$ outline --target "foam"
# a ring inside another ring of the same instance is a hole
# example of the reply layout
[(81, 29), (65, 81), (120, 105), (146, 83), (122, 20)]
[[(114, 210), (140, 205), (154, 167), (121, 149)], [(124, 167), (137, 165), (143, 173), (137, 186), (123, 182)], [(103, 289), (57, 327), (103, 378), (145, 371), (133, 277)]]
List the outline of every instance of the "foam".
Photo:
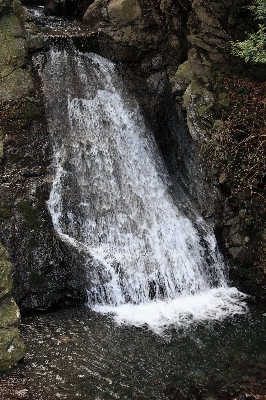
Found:
[(103, 306), (97, 305), (93, 307), (94, 311), (104, 314), (112, 314), (117, 324), (132, 325), (138, 327), (146, 326), (152, 331), (157, 334), (162, 334), (167, 328), (172, 327), (178, 329), (187, 327), (194, 323), (215, 320), (221, 321), (228, 317), (231, 317), (237, 314), (245, 314), (248, 309), (244, 300), (247, 296), (233, 287), (222, 287), (208, 290), (192, 296), (182, 296), (170, 301), (151, 301), (144, 304), (132, 305), (134, 304), (125, 304), (116, 307), (112, 306)]

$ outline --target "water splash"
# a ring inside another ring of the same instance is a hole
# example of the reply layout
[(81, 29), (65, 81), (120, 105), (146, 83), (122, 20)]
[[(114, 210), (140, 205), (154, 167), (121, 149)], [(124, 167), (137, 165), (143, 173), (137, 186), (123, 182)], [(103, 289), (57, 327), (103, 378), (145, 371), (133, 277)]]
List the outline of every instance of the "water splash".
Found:
[(61, 50), (53, 49), (49, 53), (47, 62), (41, 74), (46, 98), (46, 110), (50, 131), (54, 141), (54, 155), (55, 175), (48, 204), (55, 229), (62, 239), (87, 254), (88, 305), (98, 311), (116, 313), (118, 321), (140, 325), (146, 322), (155, 332), (170, 324), (180, 325), (184, 321), (218, 318), (246, 311), (242, 293), (227, 286), (225, 268), (213, 234), (188, 201), (184, 206), (190, 208), (194, 217), (193, 221), (187, 218), (183, 211), (184, 205), (177, 205), (170, 195), (168, 177), (155, 143), (147, 129), (137, 103), (128, 96), (111, 62), (95, 54), (82, 54), (70, 49)]

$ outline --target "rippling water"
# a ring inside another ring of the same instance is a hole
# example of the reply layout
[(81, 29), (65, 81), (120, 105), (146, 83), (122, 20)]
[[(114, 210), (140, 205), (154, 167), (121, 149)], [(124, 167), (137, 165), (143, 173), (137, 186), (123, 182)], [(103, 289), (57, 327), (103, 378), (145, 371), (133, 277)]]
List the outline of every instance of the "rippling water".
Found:
[(143, 399), (207, 400), (247, 399), (247, 394), (266, 395), (266, 306), (257, 306), (250, 304), (250, 314), (236, 316), (225, 321), (194, 325), (187, 330), (179, 331), (168, 329), (163, 337), (156, 335), (147, 329), (124, 326), (119, 326), (111, 319), (92, 312), (85, 308), (61, 310), (53, 313), (28, 316), (22, 320), (22, 333), (27, 345), (27, 353), (23, 364), (8, 374), (0, 375), (0, 399), (54, 400), (59, 398), (64, 399), (104, 400), (115, 399)]

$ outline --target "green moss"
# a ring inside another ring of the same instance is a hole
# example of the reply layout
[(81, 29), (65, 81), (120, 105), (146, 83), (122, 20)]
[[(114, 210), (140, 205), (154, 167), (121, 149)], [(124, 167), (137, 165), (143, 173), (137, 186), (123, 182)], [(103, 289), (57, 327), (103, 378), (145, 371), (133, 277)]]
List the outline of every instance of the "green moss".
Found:
[(205, 116), (208, 112), (212, 110), (213, 106), (212, 102), (211, 104), (205, 105), (200, 106), (198, 109), (198, 115), (201, 117)]
[(222, 106), (222, 107), (227, 109), (231, 107), (231, 105), (229, 99), (225, 98), (219, 102), (219, 105)]
[(20, 318), (20, 312), (18, 307), (12, 296), (10, 296), (1, 301), (0, 308), (0, 328), (7, 328), (13, 326), (17, 326), (19, 322)]
[(0, 62), (1, 66), (9, 66), (15, 68), (25, 65), (26, 55), (26, 43), (24, 39), (20, 38), (15, 38), (8, 33), (0, 33)]
[(12, 283), (13, 285), (12, 278), (12, 273), (13, 267), (11, 263), (11, 262), (4, 260), (0, 257), (0, 299), (10, 294), (12, 290)]
[(33, 208), (31, 204), (26, 201), (20, 201), (17, 205), (18, 210), (20, 211), (23, 216), (25, 223), (26, 227), (30, 229), (40, 229), (43, 225), (41, 221), (39, 220), (37, 210)]
[(0, 31), (3, 32), (7, 32), (11, 35), (17, 38), (19, 37), (23, 37), (24, 35), (19, 19), (13, 14), (5, 14), (0, 20)]
[(8, 369), (13, 365), (17, 363), (21, 359), (22, 359), (25, 353), (25, 346), (22, 340), (19, 335), (18, 328), (14, 327), (10, 327), (6, 329), (0, 329), (0, 371), (4, 371)]
[(181, 78), (188, 84), (191, 82), (192, 78), (192, 73), (189, 62), (188, 60), (186, 61), (178, 67), (178, 69), (175, 74), (175, 77), (179, 77)]

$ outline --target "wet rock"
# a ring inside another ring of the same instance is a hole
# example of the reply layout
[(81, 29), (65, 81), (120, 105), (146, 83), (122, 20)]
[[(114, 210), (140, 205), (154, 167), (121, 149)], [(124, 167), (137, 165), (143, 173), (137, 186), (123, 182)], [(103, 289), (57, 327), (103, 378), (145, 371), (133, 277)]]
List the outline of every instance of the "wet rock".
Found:
[(12, 287), (12, 277), (11, 273), (13, 268), (7, 252), (0, 242), (0, 371), (5, 371), (20, 360), (24, 356), (25, 350), (25, 346), (18, 332), (18, 325), (20, 321), (20, 314), (19, 309), (11, 295)]
[[(18, 0), (11, 2), (14, 7), (5, 8), (5, 13), (0, 16), (0, 116), (1, 120), (0, 135), (0, 159), (1, 163), (0, 184), (0, 236), (5, 242), (15, 267), (14, 272), (14, 297), (23, 309), (39, 308), (44, 309), (59, 302), (64, 298), (71, 299), (75, 297), (75, 301), (83, 301), (85, 293), (84, 285), (85, 277), (81, 272), (80, 279), (70, 274), (70, 269), (75, 270), (74, 266), (83, 264), (74, 260), (70, 251), (62, 249), (59, 239), (54, 237), (47, 209), (46, 201), (49, 195), (49, 174), (45, 174), (51, 161), (51, 156), (42, 100), (39, 90), (39, 82), (30, 62), (30, 53), (44, 47), (45, 43), (43, 36), (39, 30), (31, 21)], [(0, 260), (0, 292), (6, 302), (1, 315), (8, 322), (7, 310), (11, 307), (14, 311), (16, 306), (9, 298), (12, 287), (12, 264), (7, 260)]]
[(5, 102), (10, 102), (21, 98), (28, 95), (32, 91), (34, 87), (32, 81), (30, 73), (28, 71), (21, 69), (16, 69), (6, 76), (2, 80), (0, 84), (1, 100)]
[(110, 21), (110, 23), (116, 27), (116, 29), (132, 24), (140, 22), (142, 15), (141, 9), (139, 4), (137, 0), (111, 0), (108, 5), (108, 14)]
[(95, 0), (88, 8), (86, 12), (83, 17), (83, 20), (89, 28), (94, 29), (95, 29), (100, 25), (103, 20), (107, 18), (107, 11), (106, 7), (108, 2), (107, 0)]

